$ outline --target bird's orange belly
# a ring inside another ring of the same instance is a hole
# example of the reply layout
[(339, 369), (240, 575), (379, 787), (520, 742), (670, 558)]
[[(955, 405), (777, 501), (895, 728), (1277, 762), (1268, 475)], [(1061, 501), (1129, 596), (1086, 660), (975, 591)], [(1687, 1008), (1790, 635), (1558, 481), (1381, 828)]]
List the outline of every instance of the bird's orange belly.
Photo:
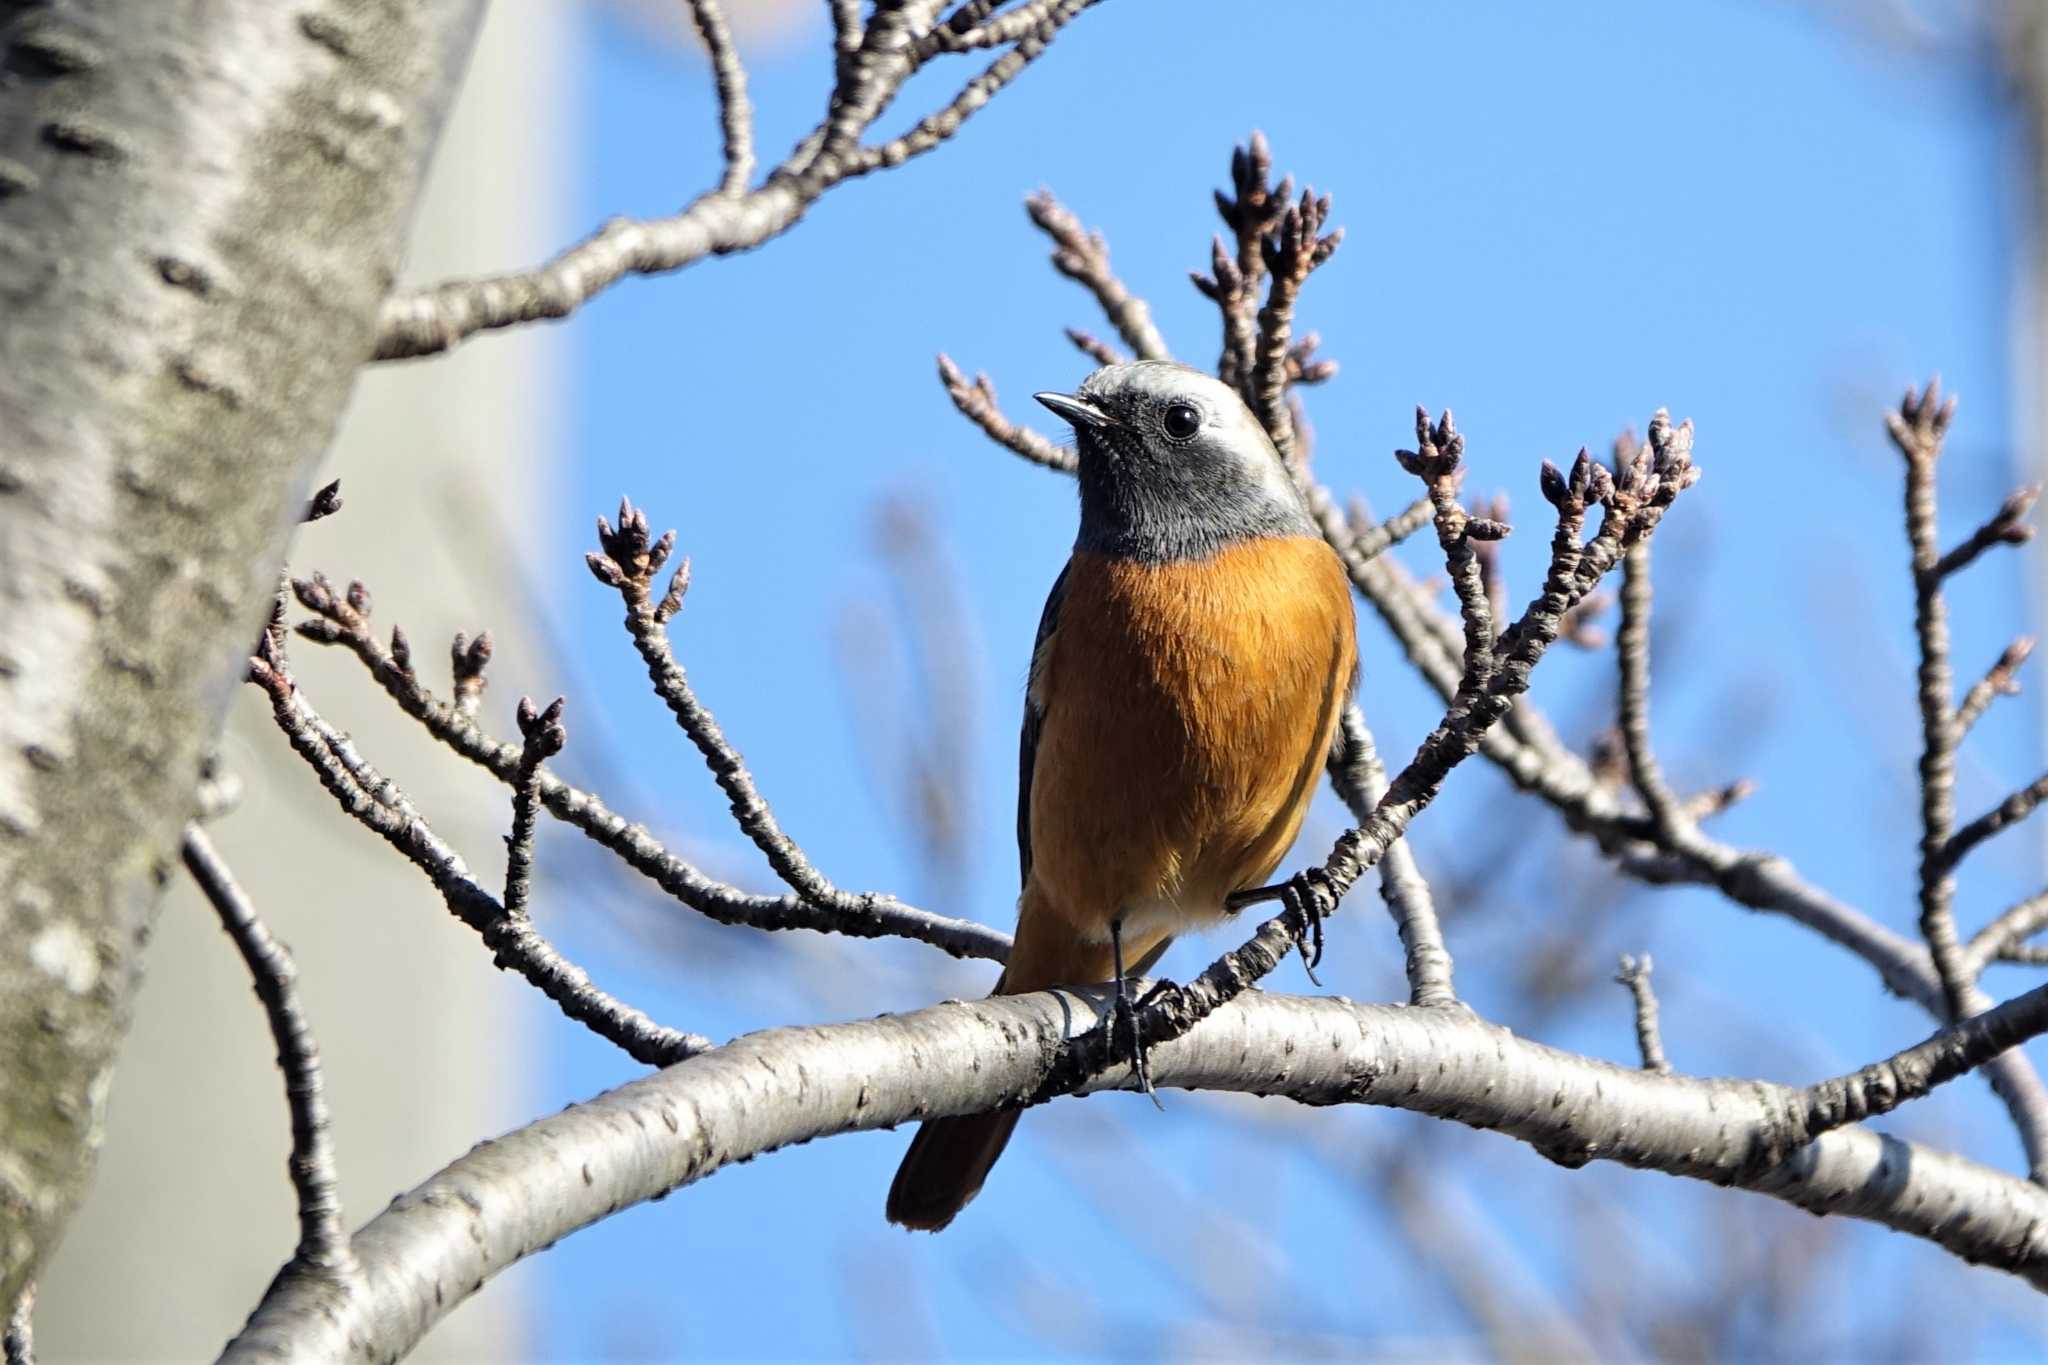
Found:
[(1035, 894), (1085, 938), (1099, 941), (1120, 916), (1130, 937), (1149, 938), (1220, 918), (1229, 892), (1260, 884), (1272, 873), (1298, 832), (1351, 680), (1355, 649), (1349, 588), (1334, 554), (1318, 540), (1287, 538), (1247, 542), (1205, 560), (1149, 566), (1077, 552), (1070, 567), (1058, 627), (1034, 684), (1045, 711), (1031, 794), (1032, 883)]

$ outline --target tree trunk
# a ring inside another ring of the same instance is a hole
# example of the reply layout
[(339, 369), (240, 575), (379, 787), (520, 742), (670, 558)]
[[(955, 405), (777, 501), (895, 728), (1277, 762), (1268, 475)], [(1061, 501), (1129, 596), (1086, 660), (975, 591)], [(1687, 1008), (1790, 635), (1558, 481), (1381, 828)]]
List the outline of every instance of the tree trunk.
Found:
[(234, 0), (187, 6), (80, 0), (0, 3), (0, 1304), (11, 1303), (45, 1256), (87, 1182), (116, 1054), (159, 889), (190, 807), (198, 766), (263, 618), (282, 550), (357, 369), (371, 352), (376, 311), (391, 281), (429, 154), (473, 39), (483, 0), (336, 0), (309, 6)]

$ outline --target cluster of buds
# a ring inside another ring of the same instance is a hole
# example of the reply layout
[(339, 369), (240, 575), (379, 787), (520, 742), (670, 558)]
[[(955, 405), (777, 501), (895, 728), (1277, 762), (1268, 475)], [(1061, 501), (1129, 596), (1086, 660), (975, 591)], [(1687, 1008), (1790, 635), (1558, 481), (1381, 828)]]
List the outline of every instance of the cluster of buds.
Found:
[(1939, 376), (1935, 376), (1922, 392), (1908, 388), (1897, 410), (1886, 415), (1887, 430), (1898, 449), (1910, 461), (1931, 460), (1939, 455), (1944, 437), (1956, 411), (1956, 400), (1953, 395), (1943, 398)]
[[(622, 497), (616, 530), (601, 514), (596, 520), (601, 551), (586, 554), (586, 564), (599, 581), (627, 596), (634, 603), (644, 602), (658, 573), (672, 553), (676, 538), (674, 530), (665, 531), (658, 539), (653, 538), (644, 513)], [(664, 624), (678, 612), (689, 584), (690, 564), (686, 557), (677, 568), (662, 599), (652, 607), (654, 621)]]
[(521, 696), (516, 713), (518, 726), (524, 741), (524, 761), (531, 766), (562, 751), (566, 744), (566, 728), (560, 723), (566, 699), (558, 697), (544, 708), (537, 708), (531, 698)]

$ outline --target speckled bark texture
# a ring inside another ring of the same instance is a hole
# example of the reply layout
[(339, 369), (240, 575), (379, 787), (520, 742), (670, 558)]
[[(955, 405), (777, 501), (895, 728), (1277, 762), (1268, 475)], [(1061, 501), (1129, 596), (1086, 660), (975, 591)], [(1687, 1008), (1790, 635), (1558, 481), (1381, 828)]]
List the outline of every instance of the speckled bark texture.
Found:
[(353, 0), (291, 5), (255, 0), (179, 5), (90, 0), (0, 3), (0, 1303), (10, 1303), (50, 1247), (84, 1187), (160, 879), (173, 860), (198, 768), (257, 629), (284, 543), (357, 369), (368, 355), (432, 146), (473, 39), (482, 0)]
[[(224, 1361), (398, 1359), (489, 1277), (580, 1228), (770, 1151), (823, 1137), (1016, 1103), (1039, 1092), (1070, 1040), (1098, 1024), (1104, 993), (1045, 992), (936, 1007), (862, 1022), (758, 1032), (480, 1145), (374, 1218), (352, 1240), (364, 1274), (349, 1284), (293, 1264), (281, 1273)], [(1427, 1114), (1516, 1137), (1568, 1168), (1600, 1160), (1756, 1191), (1810, 1210), (1872, 1220), (2048, 1287), (2048, 1193), (2028, 1181), (1864, 1127), (1831, 1127), (1925, 1091), (1950, 1046), (1931, 1043), (1869, 1070), (1804, 1091), (1760, 1081), (1668, 1076), (1555, 1050), (1523, 1039), (1457, 1005), (1419, 1008), (1249, 992), (1214, 1010), (1197, 1029), (1153, 1050), (1150, 1066), (1157, 1085), (1256, 1093), (1316, 1105), (1363, 1103)], [(1082, 1085), (1085, 1092), (1131, 1084), (1121, 1064)], [(1257, 1199), (1255, 1171), (1242, 1198)]]

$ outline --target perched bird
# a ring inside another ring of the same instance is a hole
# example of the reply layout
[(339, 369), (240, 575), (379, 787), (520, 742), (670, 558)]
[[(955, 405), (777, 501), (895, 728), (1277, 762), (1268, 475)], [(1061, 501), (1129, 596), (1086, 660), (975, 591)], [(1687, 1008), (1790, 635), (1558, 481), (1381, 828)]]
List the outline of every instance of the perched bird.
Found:
[[(1071, 557), (1051, 589), (1037, 632), (1022, 727), (1018, 827), (1022, 882), (1014, 947), (994, 993), (1019, 994), (1061, 985), (1088, 985), (1146, 972), (1178, 933), (1207, 926), (1227, 914), (1226, 898), (1262, 884), (1295, 840), (1356, 674), (1354, 620), (1348, 581), (1339, 559), (1320, 536), (1267, 434), (1232, 388), (1178, 363), (1144, 361), (1099, 369), (1072, 395), (1037, 393), (1037, 399), (1075, 428), (1081, 524)], [(914, 1138), (888, 1194), (887, 1218), (910, 1229), (943, 1229), (978, 1192), (1020, 1117), (1017, 1111), (927, 1120)]]

